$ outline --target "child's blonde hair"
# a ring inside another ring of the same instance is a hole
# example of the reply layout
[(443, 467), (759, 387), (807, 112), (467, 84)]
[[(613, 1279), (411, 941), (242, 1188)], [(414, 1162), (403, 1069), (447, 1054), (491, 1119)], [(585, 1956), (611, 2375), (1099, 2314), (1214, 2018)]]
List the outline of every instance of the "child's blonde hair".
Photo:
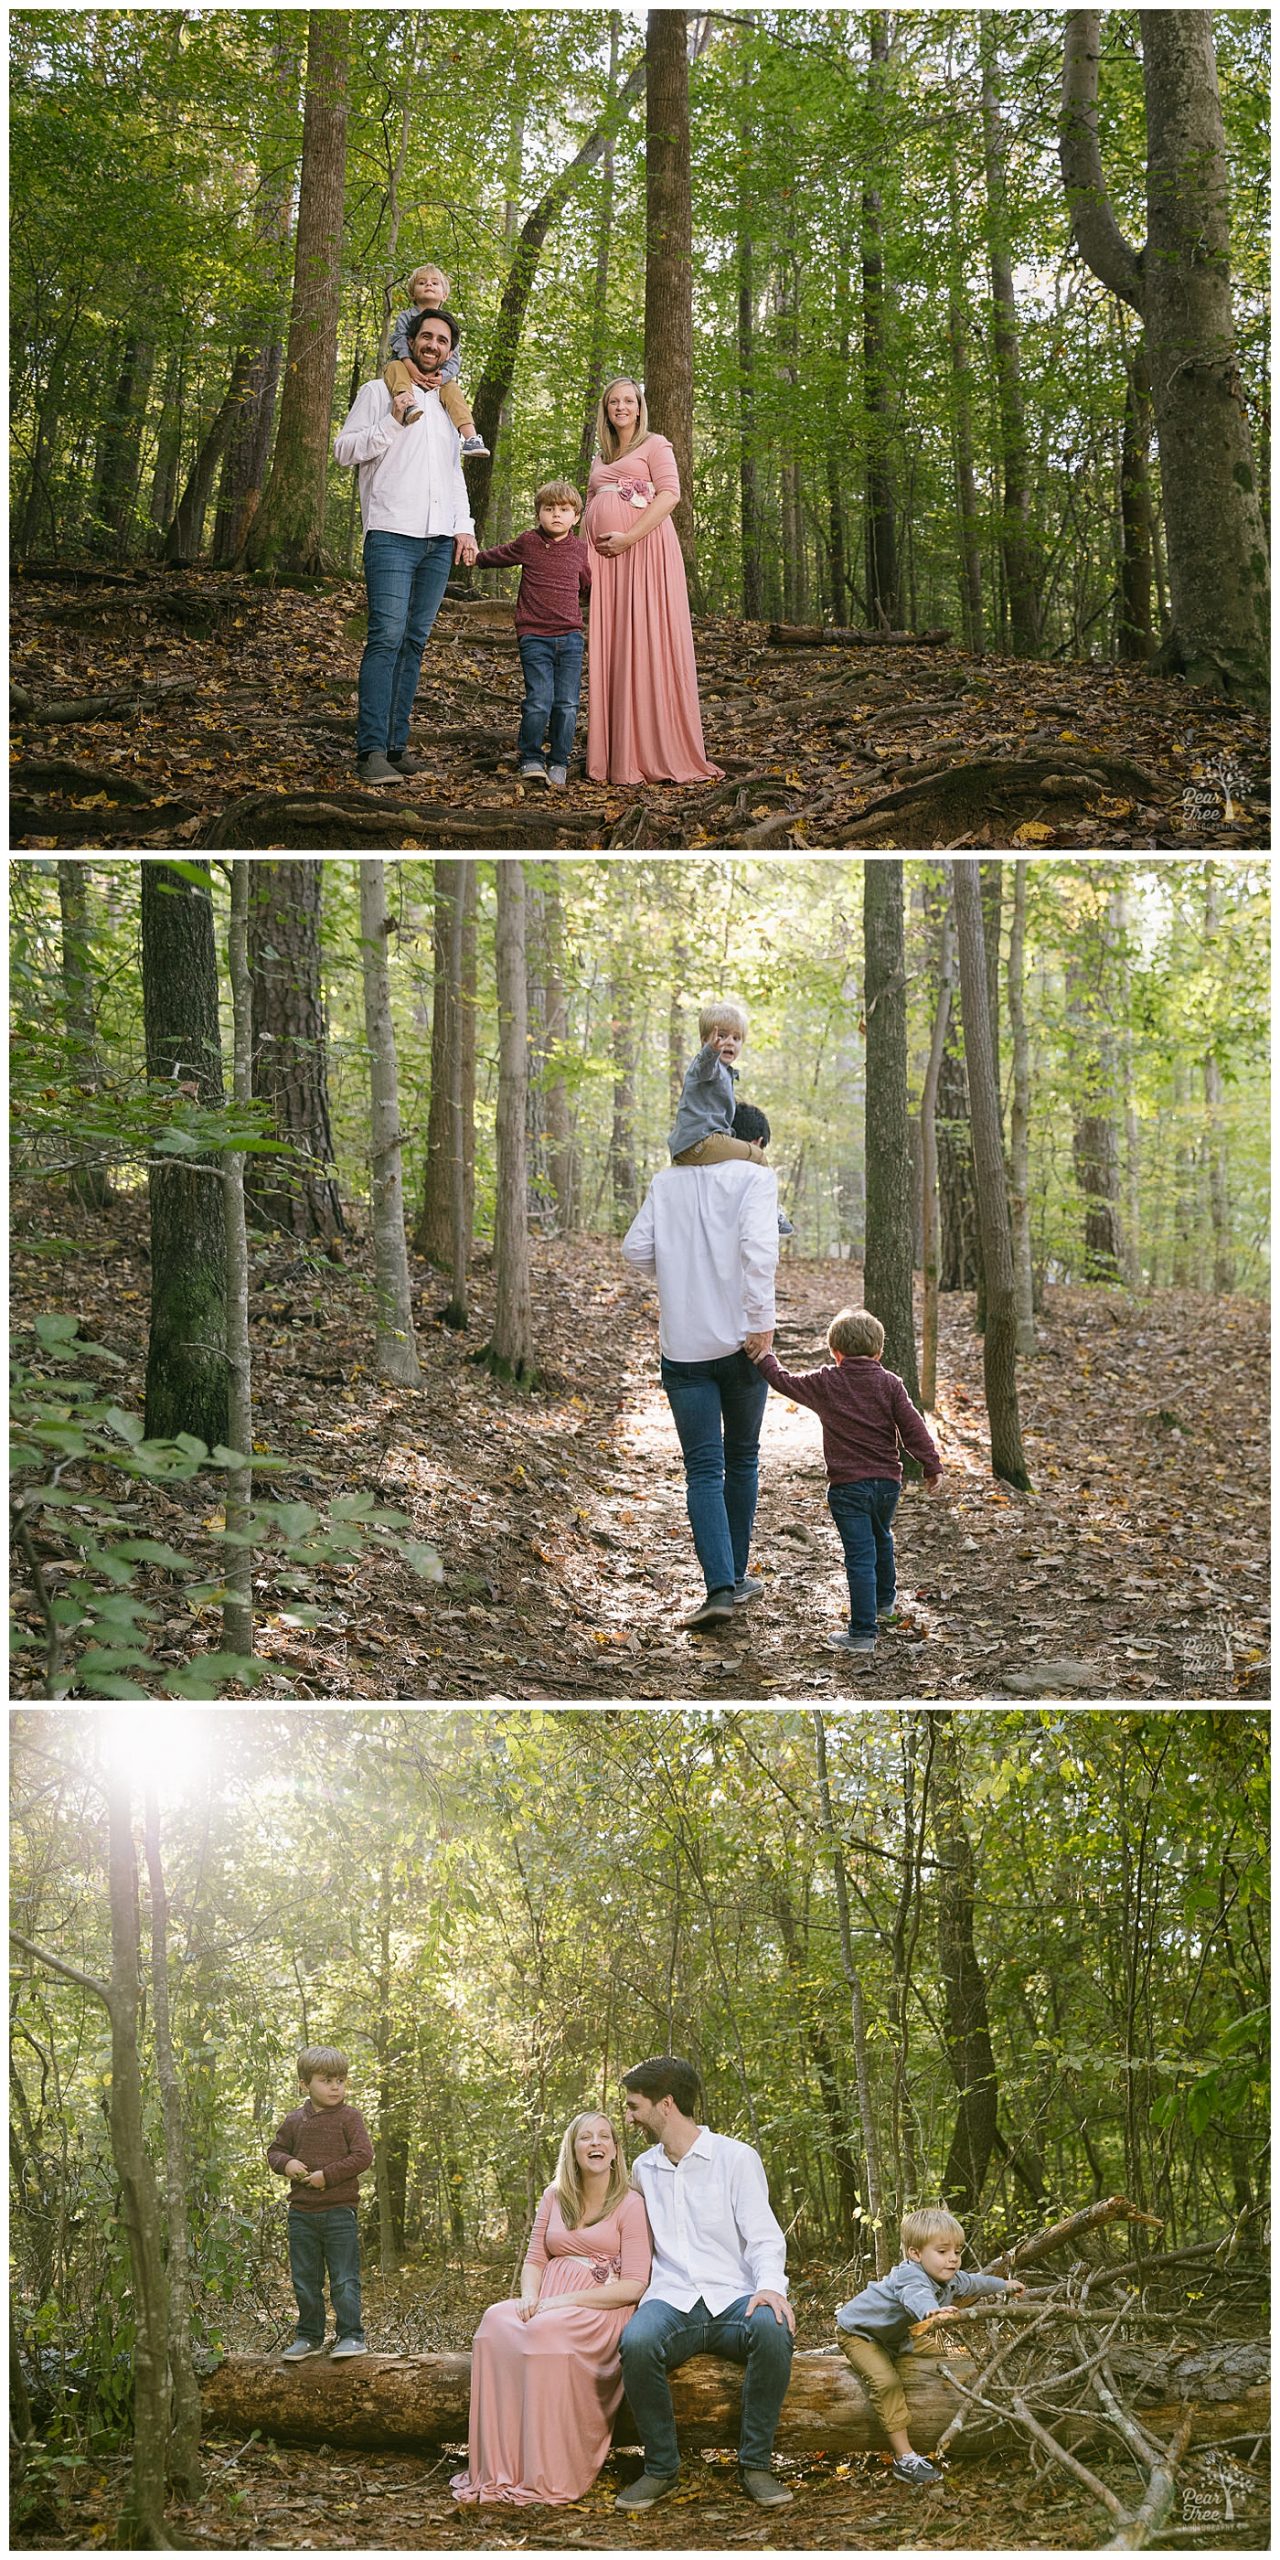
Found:
[(838, 1312), (828, 1329), (827, 1340), (829, 1349), (848, 1357), (878, 1358), (884, 1349), (885, 1331), (881, 1321), (865, 1310), (847, 1307)]
[(312, 2046), (301, 2049), (297, 2056), (297, 2071), (300, 2084), (305, 2088), (309, 2086), (310, 2079), (321, 2072), (346, 2079), (350, 2076), (347, 2056), (336, 2047)]
[(905, 2253), (917, 2251), (929, 2242), (951, 2240), (958, 2246), (963, 2246), (965, 2236), (963, 2226), (947, 2209), (940, 2207), (924, 2207), (908, 2212), (902, 2218), (900, 2228), (901, 2244)]
[(408, 277), (408, 291), (412, 297), (414, 286), (419, 277), (432, 273), (439, 275), (443, 281), (444, 296), (447, 301), (451, 288), (451, 279), (436, 261), (427, 261), (415, 268)]
[(545, 504), (571, 504), (578, 515), (582, 512), (583, 500), (578, 490), (564, 477), (544, 483), (534, 494), (535, 513)]
[(718, 1000), (705, 1005), (700, 1009), (698, 1026), (701, 1041), (705, 1044), (715, 1031), (729, 1030), (736, 1033), (740, 1039), (745, 1040), (747, 1025), (746, 1013), (733, 1002)]

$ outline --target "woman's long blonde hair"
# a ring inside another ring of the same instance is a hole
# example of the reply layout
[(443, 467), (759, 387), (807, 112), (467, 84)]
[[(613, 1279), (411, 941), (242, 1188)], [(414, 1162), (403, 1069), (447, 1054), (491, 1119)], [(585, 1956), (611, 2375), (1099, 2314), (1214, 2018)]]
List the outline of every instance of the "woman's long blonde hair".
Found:
[(619, 376), (612, 378), (604, 387), (596, 414), (596, 440), (604, 460), (609, 463), (618, 458), (621, 450), (616, 432), (607, 416), (606, 404), (611, 391), (620, 384), (625, 383), (636, 392), (639, 405), (638, 421), (632, 442), (626, 449), (629, 454), (647, 437), (649, 430), (647, 404), (643, 388), (631, 377)]
[(577, 2136), (585, 2122), (599, 2120), (608, 2122), (615, 2144), (615, 2154), (604, 2199), (595, 2219), (604, 2220), (630, 2189), (630, 2177), (613, 2121), (600, 2109), (579, 2112), (570, 2122), (561, 2141), (554, 2182), (562, 2218), (566, 2229), (573, 2230), (581, 2225), (586, 2215), (581, 2176), (574, 2149)]

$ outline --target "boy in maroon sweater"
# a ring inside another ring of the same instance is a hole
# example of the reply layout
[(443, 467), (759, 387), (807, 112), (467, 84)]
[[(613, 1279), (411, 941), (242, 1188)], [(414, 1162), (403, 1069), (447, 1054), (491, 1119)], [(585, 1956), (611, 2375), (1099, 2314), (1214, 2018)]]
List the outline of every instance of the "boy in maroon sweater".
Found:
[(752, 1356), (771, 1387), (820, 1414), (828, 1479), (828, 1502), (844, 1546), (850, 1597), (850, 1629), (832, 1640), (834, 1647), (863, 1655), (875, 1651), (877, 1620), (891, 1617), (897, 1591), (892, 1523), (903, 1479), (899, 1443), (923, 1464), (929, 1494), (938, 1492), (942, 1459), (901, 1378), (880, 1366), (885, 1336), (881, 1322), (863, 1309), (844, 1308), (835, 1316), (826, 1337), (836, 1365), (796, 1374), (784, 1371), (769, 1350)]
[[(519, 566), (522, 574), (516, 602), (515, 625), (525, 681), (525, 696), (517, 748), (520, 778), (564, 787), (579, 705), (583, 648), (582, 600), (590, 594), (591, 574), (588, 546), (573, 530), (582, 510), (581, 496), (568, 480), (555, 480), (536, 491), (537, 524), (511, 542), (479, 551), (476, 567)], [(542, 749), (549, 730), (549, 759), (544, 766)]]
[(288, 2222), (290, 2269), (298, 2305), (298, 2334), (284, 2351), (284, 2361), (299, 2361), (323, 2351), (325, 2331), (324, 2275), (327, 2267), (337, 2330), (334, 2359), (367, 2353), (362, 2326), (359, 2241), (357, 2224), (358, 2178), (373, 2165), (373, 2148), (361, 2114), (346, 2102), (347, 2058), (335, 2048), (307, 2047), (297, 2055), (297, 2073), (307, 2101), (283, 2120), (266, 2154), (271, 2169), (291, 2182)]

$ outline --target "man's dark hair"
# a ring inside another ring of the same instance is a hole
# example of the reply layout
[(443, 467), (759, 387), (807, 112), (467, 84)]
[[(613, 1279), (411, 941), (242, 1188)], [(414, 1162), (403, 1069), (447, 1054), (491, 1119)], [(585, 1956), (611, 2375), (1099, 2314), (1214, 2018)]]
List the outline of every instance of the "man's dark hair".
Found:
[(441, 308), (419, 310), (407, 324), (405, 333), (407, 344), (413, 345), (423, 321), (429, 318), (443, 320), (450, 330), (451, 350), (457, 347), (460, 335), (459, 324), (450, 312)]
[(747, 1102), (739, 1102), (735, 1108), (732, 1125), (733, 1135), (743, 1141), (767, 1146), (771, 1136), (771, 1128), (767, 1116), (762, 1109)]
[(701, 2097), (700, 2078), (694, 2066), (682, 2057), (667, 2055), (649, 2059), (622, 2074), (622, 2086), (655, 2102), (671, 2095), (682, 2114), (693, 2120), (698, 2114)]

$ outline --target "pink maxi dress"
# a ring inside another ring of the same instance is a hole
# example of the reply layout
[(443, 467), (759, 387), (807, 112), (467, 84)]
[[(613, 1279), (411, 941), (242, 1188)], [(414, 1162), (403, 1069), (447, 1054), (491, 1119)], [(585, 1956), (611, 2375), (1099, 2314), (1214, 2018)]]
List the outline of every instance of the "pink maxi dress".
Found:
[(571, 2311), (540, 2311), (524, 2323), (511, 2299), (488, 2308), (473, 2339), (467, 2470), (450, 2482), (459, 2503), (568, 2504), (586, 2494), (610, 2451), (612, 2423), (624, 2395), (618, 2341), (635, 2305), (593, 2306), (595, 2286), (612, 2278), (647, 2284), (651, 2261), (651, 2241), (643, 2200), (634, 2190), (601, 2222), (566, 2230), (553, 2185), (541, 2199), (527, 2256), (532, 2265), (543, 2267), (542, 2304), (569, 2293), (583, 2298)]
[(680, 493), (673, 446), (653, 432), (640, 445), (611, 464), (597, 458), (591, 470), (583, 528), (591, 547), (592, 595), (589, 620), (587, 773), (594, 780), (628, 784), (665, 780), (687, 783), (722, 777), (705, 755), (686, 579), (679, 539), (669, 517), (615, 559), (594, 548), (601, 535), (630, 529), (643, 504), (662, 492)]

